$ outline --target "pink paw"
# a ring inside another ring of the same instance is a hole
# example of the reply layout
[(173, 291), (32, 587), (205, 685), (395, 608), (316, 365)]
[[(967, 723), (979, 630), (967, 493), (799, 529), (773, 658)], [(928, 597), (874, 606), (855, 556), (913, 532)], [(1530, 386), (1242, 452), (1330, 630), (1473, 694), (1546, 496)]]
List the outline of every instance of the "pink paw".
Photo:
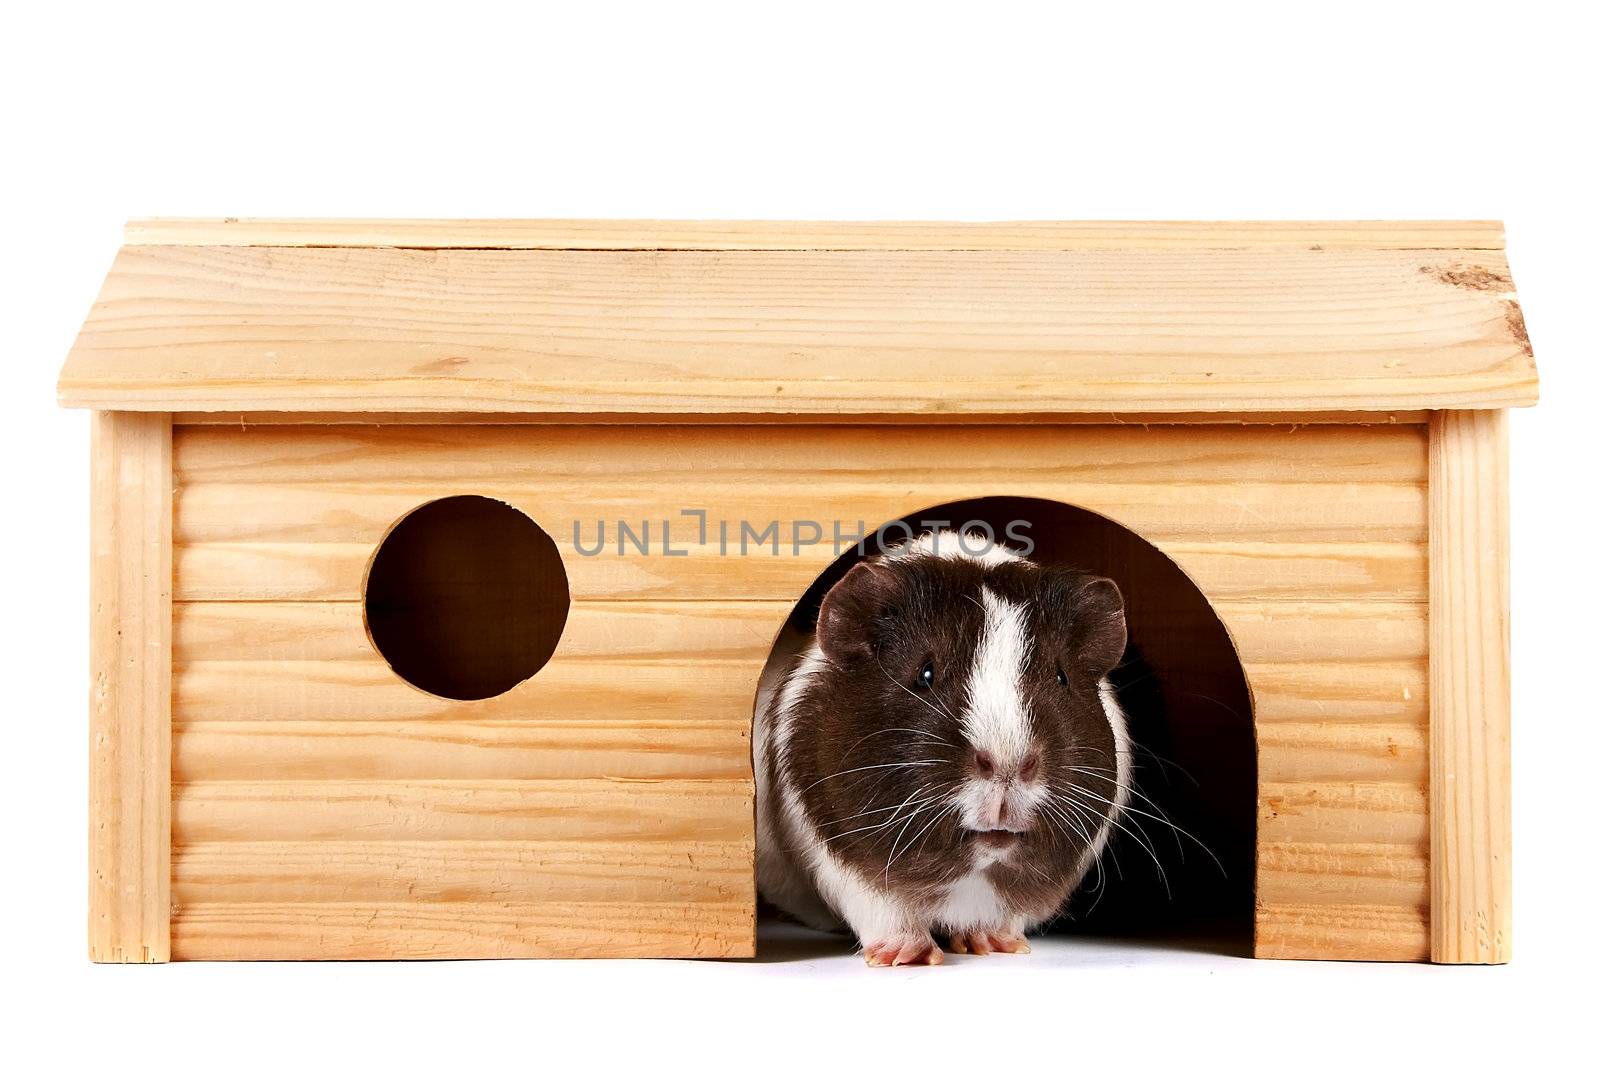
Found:
[(1031, 949), (1025, 937), (1004, 932), (979, 929), (952, 934), (949, 939), (949, 949), (952, 954), (968, 954), (981, 956), (993, 953), (1020, 954), (1031, 954)]
[(864, 948), (864, 957), (868, 966), (939, 965), (944, 961), (944, 954), (928, 933), (901, 936), (869, 944)]

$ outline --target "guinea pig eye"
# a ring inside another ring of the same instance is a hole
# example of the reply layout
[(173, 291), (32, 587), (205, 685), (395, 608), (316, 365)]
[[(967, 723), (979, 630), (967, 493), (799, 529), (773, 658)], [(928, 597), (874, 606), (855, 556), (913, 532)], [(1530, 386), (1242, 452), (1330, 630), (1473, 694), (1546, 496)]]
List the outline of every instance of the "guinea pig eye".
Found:
[(924, 664), (917, 673), (915, 679), (915, 684), (918, 689), (930, 689), (933, 683), (935, 674), (932, 662), (931, 661)]
[(1068, 679), (1063, 669), (1058, 666), (1056, 674), (1056, 679), (1059, 685), (1065, 686), (1068, 685)]

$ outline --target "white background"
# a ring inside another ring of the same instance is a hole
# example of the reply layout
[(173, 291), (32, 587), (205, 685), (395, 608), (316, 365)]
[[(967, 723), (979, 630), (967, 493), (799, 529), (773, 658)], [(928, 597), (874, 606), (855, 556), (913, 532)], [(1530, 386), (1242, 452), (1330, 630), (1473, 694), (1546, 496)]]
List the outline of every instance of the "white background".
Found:
[[(1463, 1050), (1457, 1061), (1565, 1044), (1591, 1022), (1598, 945), (1593, 926), (1595, 736), (1593, 501), (1597, 309), (1594, 27), (1570, 4), (1072, 5), (656, 5), (304, 4), (40, 3), (6, 8), (3, 38), (4, 326), (4, 701), (4, 1044), (41, 1055), (94, 1049), (120, 1060), (602, 1055), (625, 1052), (719, 1058), (1130, 1060), (1251, 1050), (1280, 1060), (1387, 1059)], [(1514, 414), (1515, 962), (1500, 969), (1274, 963), (1060, 945), (1027, 959), (975, 960), (929, 972), (869, 972), (855, 959), (786, 963), (492, 963), (94, 967), (84, 961), (87, 415), (54, 408), (53, 379), (131, 216), (184, 215), (812, 218), (1500, 218), (1544, 382), (1541, 406)]]

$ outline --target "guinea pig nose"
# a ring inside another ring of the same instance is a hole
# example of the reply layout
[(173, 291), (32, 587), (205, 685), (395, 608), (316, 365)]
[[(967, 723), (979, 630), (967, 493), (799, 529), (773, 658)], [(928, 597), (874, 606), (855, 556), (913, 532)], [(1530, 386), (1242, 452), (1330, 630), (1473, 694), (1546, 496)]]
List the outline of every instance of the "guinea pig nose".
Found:
[(986, 778), (992, 777), (995, 771), (995, 764), (992, 756), (984, 750), (976, 749), (973, 755), (974, 765), (979, 775)]
[(1037, 753), (1029, 753), (1018, 767), (1018, 775), (1024, 783), (1030, 783), (1037, 777), (1039, 768), (1039, 759)]

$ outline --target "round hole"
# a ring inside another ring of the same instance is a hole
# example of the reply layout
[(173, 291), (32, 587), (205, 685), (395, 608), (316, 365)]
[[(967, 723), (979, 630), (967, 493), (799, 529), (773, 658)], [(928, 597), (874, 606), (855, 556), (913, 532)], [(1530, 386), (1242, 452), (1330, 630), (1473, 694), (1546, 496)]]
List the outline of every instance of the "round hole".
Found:
[(570, 605), (567, 577), (554, 540), (528, 516), (503, 501), (465, 494), (433, 501), (410, 512), (393, 527), (373, 556), (364, 591), (365, 625), (375, 647), (400, 677), (425, 692), (457, 700), (479, 700), (502, 694), (533, 675), (550, 659), (562, 633)]

